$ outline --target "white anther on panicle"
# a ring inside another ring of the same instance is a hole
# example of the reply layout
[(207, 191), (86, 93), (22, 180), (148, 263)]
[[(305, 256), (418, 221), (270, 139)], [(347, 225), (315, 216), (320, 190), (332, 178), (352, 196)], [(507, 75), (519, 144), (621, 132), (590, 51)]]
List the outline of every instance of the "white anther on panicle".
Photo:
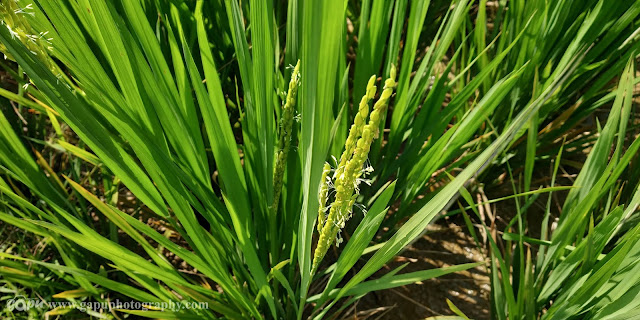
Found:
[(331, 155), (331, 157), (334, 163), (334, 165), (337, 169), (338, 163), (338, 161), (334, 155)]
[(356, 188), (359, 187), (360, 183), (364, 183), (368, 185), (368, 186), (372, 186), (371, 185), (373, 181), (371, 179), (361, 178), (357, 178), (355, 184), (356, 182)]
[(5, 24), (11, 35), (12, 39), (16, 39), (16, 37), (19, 41), (21, 39), (19, 34), (15, 31), (7, 24)]
[(373, 166), (369, 165), (363, 168), (363, 173), (367, 175), (372, 174), (370, 173), (374, 172), (374, 170)]
[(39, 41), (39, 37), (35, 35), (26, 35), (28, 41), (29, 41), (35, 44), (38, 39)]
[[(35, 16), (35, 12), (31, 11), (31, 12), (26, 10), (33, 10), (33, 4), (29, 4), (23, 8), (21, 8), (14, 10), (14, 13), (17, 14), (27, 14), (33, 16)], [(16, 5), (17, 3), (19, 7), (18, 1), (16, 1)]]
[[(48, 31), (44, 32), (40, 32), (38, 39), (43, 40), (49, 44), (51, 44), (51, 40), (52, 42), (53, 38), (46, 38), (46, 35), (50, 32)], [(50, 48), (52, 47), (47, 47)]]
[(332, 177), (327, 176), (326, 182), (325, 182), (327, 185), (330, 191), (331, 190), (335, 190), (335, 186), (331, 178)]
[(368, 211), (367, 210), (365, 206), (364, 205), (359, 203), (355, 203), (354, 206), (359, 209), (360, 209), (364, 216), (365, 215), (366, 215)]

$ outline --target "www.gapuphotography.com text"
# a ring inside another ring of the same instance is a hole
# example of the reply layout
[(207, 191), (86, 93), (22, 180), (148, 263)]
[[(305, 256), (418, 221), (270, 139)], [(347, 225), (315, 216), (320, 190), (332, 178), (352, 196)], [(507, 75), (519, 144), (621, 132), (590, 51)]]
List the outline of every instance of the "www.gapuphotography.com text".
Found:
[(48, 310), (74, 308), (83, 311), (108, 311), (112, 310), (163, 311), (178, 311), (188, 309), (208, 309), (208, 302), (193, 302), (187, 301), (177, 302), (127, 301), (122, 301), (118, 299), (111, 301), (98, 302), (96, 301), (47, 301), (43, 299), (27, 298), (23, 296), (17, 296), (6, 301), (6, 309), (16, 312), (27, 311), (32, 309), (36, 309), (44, 311)]

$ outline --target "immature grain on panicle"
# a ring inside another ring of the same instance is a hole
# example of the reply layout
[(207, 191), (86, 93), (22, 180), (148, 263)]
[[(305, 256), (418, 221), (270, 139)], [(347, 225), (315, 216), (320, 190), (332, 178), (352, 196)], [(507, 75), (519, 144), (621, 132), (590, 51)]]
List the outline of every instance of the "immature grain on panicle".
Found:
[[(379, 134), (379, 128), (383, 112), (386, 112), (389, 100), (396, 85), (395, 79), (397, 70), (393, 66), (390, 73), (390, 78), (386, 80), (381, 96), (375, 104), (369, 118), (369, 122), (365, 124), (368, 111), (367, 103), (375, 94), (375, 75), (370, 79), (365, 96), (361, 101), (358, 113), (355, 118), (349, 134), (343, 154), (333, 177), (333, 181), (329, 179), (320, 181), (324, 184), (333, 184), (335, 191), (335, 197), (333, 203), (329, 206), (329, 212), (326, 219), (320, 217), (318, 226), (320, 234), (313, 261), (312, 274), (316, 271), (319, 264), (324, 257), (329, 247), (335, 239), (339, 246), (341, 239), (337, 236), (351, 215), (353, 206), (359, 193), (358, 185), (362, 181), (361, 177), (371, 172), (372, 168), (363, 168), (369, 153), (372, 142)], [(322, 202), (324, 194), (319, 194)], [(326, 190), (321, 187), (320, 192)]]
[(279, 139), (278, 144), (278, 150), (276, 154), (276, 159), (273, 183), (274, 193), (272, 205), (272, 210), (277, 211), (280, 196), (282, 188), (287, 156), (289, 151), (292, 137), (292, 130), (294, 118), (297, 92), (300, 81), (300, 74), (299, 70), (300, 66), (300, 61), (298, 61), (293, 71), (289, 85), (289, 89), (283, 106), (278, 135)]
[(318, 232), (321, 232), (325, 220), (325, 216), (327, 209), (326, 205), (329, 191), (331, 184), (331, 179), (328, 175), (332, 169), (328, 163), (324, 163), (323, 171), (320, 182), (319, 197), (319, 203), (318, 222), (317, 226)]
[[(26, 4), (19, 0), (9, 0), (7, 1), (0, 1), (0, 25), (7, 28), (12, 38), (18, 40), (27, 48), (30, 53), (34, 55), (49, 68), (49, 70), (60, 79), (63, 75), (58, 66), (49, 55), (53, 49), (51, 39), (48, 35), (49, 31), (36, 32), (31, 26), (26, 17), (35, 15), (32, 3)], [(0, 50), (5, 57), (13, 60), (12, 56), (4, 45), (0, 43)]]
[(359, 105), (358, 111), (354, 118), (354, 122), (349, 130), (349, 134), (345, 143), (345, 150), (341, 156), (340, 161), (334, 175), (334, 179), (342, 173), (348, 160), (350, 159), (353, 154), (357, 141), (362, 134), (362, 131), (369, 113), (369, 101), (374, 98), (377, 88), (375, 85), (376, 76), (374, 74), (368, 81), (365, 95), (362, 98)]

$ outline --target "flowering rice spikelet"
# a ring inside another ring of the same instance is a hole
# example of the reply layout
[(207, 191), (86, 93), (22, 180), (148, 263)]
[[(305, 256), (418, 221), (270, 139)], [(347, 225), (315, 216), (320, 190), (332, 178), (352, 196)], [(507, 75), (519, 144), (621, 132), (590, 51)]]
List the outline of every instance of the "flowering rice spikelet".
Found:
[(278, 150), (276, 154), (276, 159), (273, 183), (274, 193), (272, 205), (272, 210), (276, 212), (279, 202), (279, 200), (283, 183), (283, 179), (288, 152), (290, 147), (295, 108), (297, 92), (300, 80), (300, 74), (299, 70), (300, 64), (299, 59), (293, 71), (289, 85), (289, 88), (283, 108), (280, 123), (278, 137), (279, 137), (278, 146)]
[[(30, 53), (34, 55), (50, 69), (58, 78), (62, 77), (62, 73), (57, 65), (49, 55), (53, 49), (51, 41), (53, 39), (48, 37), (48, 31), (44, 32), (34, 32), (26, 16), (34, 16), (35, 14), (32, 2), (23, 6), (20, 0), (9, 0), (7, 1), (0, 1), (0, 24), (7, 28), (13, 39), (17, 39), (27, 48)], [(0, 51), (8, 58), (14, 60), (4, 45), (0, 44)]]
[[(313, 261), (312, 274), (316, 271), (327, 250), (351, 216), (353, 206), (359, 193), (358, 185), (362, 181), (361, 176), (369, 173), (372, 169), (363, 167), (368, 156), (372, 142), (379, 134), (379, 128), (383, 113), (386, 112), (389, 100), (396, 85), (395, 79), (397, 70), (392, 66), (390, 73), (390, 78), (386, 80), (381, 96), (375, 104), (369, 118), (369, 122), (365, 124), (368, 108), (366, 104), (375, 94), (375, 76), (371, 78), (368, 84), (366, 93), (361, 102), (359, 111), (350, 130), (346, 145), (339, 164), (334, 175), (335, 199), (331, 205), (326, 219), (320, 218), (325, 223), (317, 225), (321, 230)], [(322, 181), (324, 185), (332, 181)], [(336, 243), (340, 245), (340, 237)], [(325, 191), (321, 186), (320, 192)]]
[(368, 81), (365, 95), (362, 98), (360, 102), (358, 112), (355, 116), (354, 121), (350, 129), (349, 134), (345, 143), (345, 150), (341, 156), (337, 169), (334, 174), (334, 179), (342, 173), (347, 162), (351, 157), (356, 146), (357, 139), (361, 136), (363, 128), (369, 113), (369, 108), (368, 104), (370, 100), (374, 98), (377, 88), (375, 85), (376, 76), (374, 74)]

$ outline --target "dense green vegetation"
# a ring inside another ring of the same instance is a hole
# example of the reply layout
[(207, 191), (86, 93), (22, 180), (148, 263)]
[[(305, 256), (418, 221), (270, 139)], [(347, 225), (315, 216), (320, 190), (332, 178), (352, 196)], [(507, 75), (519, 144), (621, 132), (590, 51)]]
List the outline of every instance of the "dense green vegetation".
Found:
[[(66, 307), (19, 310), (13, 302), (2, 307), (2, 318), (51, 317), (116, 319), (142, 317), (168, 319), (248, 318), (299, 319), (339, 318), (349, 306), (369, 292), (402, 286), (478, 266), (484, 262), (411, 272), (383, 268), (424, 232), (428, 224), (445, 215), (463, 220), (479, 248), (486, 253), (491, 282), (491, 317), (498, 319), (626, 319), (640, 314), (640, 253), (638, 140), (634, 90), (640, 80), (635, 71), (640, 51), (640, 1), (570, 0), (337, 1), (139, 0), (1, 0), (0, 50), (4, 55), (0, 96), (0, 225), (0, 303), (18, 297), (70, 302)], [(512, 186), (512, 196), (491, 201), (514, 201), (516, 212), (497, 212), (506, 225), (486, 224), (474, 193), (500, 185)], [(89, 309), (86, 302), (109, 303), (115, 300), (146, 302), (149, 308)], [(451, 305), (452, 314), (465, 319), (464, 309)], [(542, 214), (530, 207), (546, 198)], [(552, 206), (552, 196), (561, 195), (562, 208)], [(157, 308), (162, 303), (182, 304), (182, 308)], [(204, 303), (207, 307), (187, 308), (190, 303)]]

